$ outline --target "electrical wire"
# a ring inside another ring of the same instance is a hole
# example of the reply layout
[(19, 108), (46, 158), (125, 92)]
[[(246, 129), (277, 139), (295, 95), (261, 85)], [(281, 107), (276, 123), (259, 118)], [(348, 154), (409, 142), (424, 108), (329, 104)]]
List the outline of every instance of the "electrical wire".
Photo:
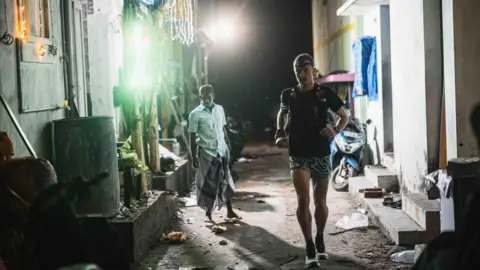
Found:
[(7, 11), (7, 7), (6, 0), (4, 0), (4, 10), (5, 28), (6, 28), (5, 32), (0, 38), (0, 40), (3, 44), (8, 46), (13, 44), (14, 40), (14, 38), (8, 31), (8, 26)]

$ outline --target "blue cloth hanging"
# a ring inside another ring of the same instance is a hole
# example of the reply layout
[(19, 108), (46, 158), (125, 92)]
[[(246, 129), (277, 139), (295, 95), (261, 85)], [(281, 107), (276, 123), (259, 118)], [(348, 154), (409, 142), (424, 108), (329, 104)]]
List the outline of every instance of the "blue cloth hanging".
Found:
[(355, 67), (355, 76), (354, 87), (352, 93), (353, 98), (368, 95), (368, 69), (372, 53), (372, 47), (375, 42), (375, 37), (369, 36), (363, 36), (365, 37), (360, 37), (353, 43), (352, 47), (354, 55)]
[(369, 62), (368, 67), (367, 75), (368, 79), (368, 100), (371, 101), (378, 101), (378, 87), (377, 66), (377, 44), (375, 38), (372, 45), (372, 48)]

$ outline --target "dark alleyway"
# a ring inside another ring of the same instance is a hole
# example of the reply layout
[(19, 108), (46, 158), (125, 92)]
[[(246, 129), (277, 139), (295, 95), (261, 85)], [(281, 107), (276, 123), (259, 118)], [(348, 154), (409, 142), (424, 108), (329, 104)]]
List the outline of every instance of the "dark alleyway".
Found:
[[(243, 222), (228, 224), (226, 232), (215, 235), (204, 221), (204, 212), (197, 207), (181, 207), (183, 217), (190, 219), (191, 224), (180, 220), (173, 231), (182, 231), (188, 233), (188, 239), (185, 243), (176, 245), (159, 243), (136, 269), (303, 269), (304, 255), (302, 236), (295, 217), (296, 198), (289, 176), (286, 152), (273, 148), (247, 148), (247, 153), (253, 151), (273, 154), (236, 165), (242, 180), (237, 185), (237, 193), (234, 205), (238, 212), (243, 218)], [(335, 222), (345, 215), (354, 212), (348, 193), (340, 193), (330, 190), (328, 196), (330, 215), (327, 226), (326, 241), (331, 260), (322, 262), (322, 269), (408, 269), (407, 266), (390, 263), (390, 254), (398, 249), (375, 228), (358, 231), (352, 231), (334, 235), (328, 234), (341, 230), (335, 227)], [(223, 221), (226, 209), (214, 214), (214, 219), (218, 222)]]

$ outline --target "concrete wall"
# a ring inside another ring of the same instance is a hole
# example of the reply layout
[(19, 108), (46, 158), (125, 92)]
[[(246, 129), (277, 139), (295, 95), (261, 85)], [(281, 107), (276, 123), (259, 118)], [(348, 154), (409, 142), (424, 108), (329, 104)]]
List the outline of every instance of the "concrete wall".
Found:
[[(439, 2), (426, 0), (422, 1), (414, 0), (391, 0), (390, 7), (392, 78), (393, 122), (396, 173), (399, 177), (402, 190), (414, 192), (421, 189), (423, 182), (422, 178), (428, 171), (428, 164), (438, 161), (438, 155), (440, 112), (438, 105), (441, 98), (442, 89), (438, 82), (442, 80), (441, 73), (441, 65), (437, 65), (441, 59), (440, 43), (441, 37), (439, 29), (440, 25)], [(407, 18), (404, 14), (409, 14)]]
[(384, 143), (383, 136), (384, 132), (383, 127), (383, 106), (382, 102), (383, 96), (382, 85), (383, 87), (382, 74), (382, 56), (382, 41), (381, 30), (382, 20), (380, 12), (380, 6), (372, 7), (370, 12), (364, 15), (359, 19), (363, 22), (362, 27), (359, 33), (362, 36), (375, 36), (377, 43), (377, 57), (378, 86), (379, 90), (378, 101), (368, 101), (368, 97), (359, 97), (355, 100), (357, 112), (360, 112), (359, 117), (364, 123), (368, 119), (372, 120), (372, 124), (368, 127), (367, 134), (367, 142), (373, 153), (373, 162), (376, 164), (380, 164), (382, 155), (384, 150)]
[[(23, 108), (42, 108), (62, 104), (65, 99), (65, 90), (63, 72), (63, 63), (60, 58), (63, 58), (60, 10), (60, 1), (50, 1), (50, 24), (52, 33), (51, 38), (58, 50), (55, 56), (48, 53), (42, 59), (35, 55), (34, 44), (22, 44), (24, 58), (20, 59), (19, 54), (14, 45), (7, 46), (0, 43), (0, 92), (7, 100), (29, 140), (39, 156), (49, 158), (51, 154), (50, 133), (48, 125), (52, 120), (60, 119), (65, 116), (65, 111), (61, 110), (27, 114), (19, 112), (21, 108), (20, 101), (22, 101)], [(6, 131), (13, 140), (15, 146), (16, 156), (26, 156), (28, 153), (4, 109), (0, 106), (0, 130)], [(17, 22), (14, 18), (14, 1), (6, 1), (8, 31), (18, 37), (16, 32)], [(0, 28), (3, 34), (5, 27), (4, 6), (2, 1), (0, 8)], [(19, 72), (17, 72), (17, 59), (19, 63)]]
[[(363, 121), (371, 119), (373, 124), (368, 131), (368, 142), (374, 153), (375, 163), (383, 163), (384, 153), (394, 151), (395, 161), (394, 171), (398, 174), (403, 191), (418, 191), (423, 183), (423, 176), (438, 165), (442, 87), (442, 62), (440, 0), (391, 0), (390, 6), (382, 6), (372, 7), (371, 11), (356, 17), (336, 17), (337, 2), (328, 1), (326, 7), (323, 1), (314, 1), (312, 3), (315, 56), (315, 62), (323, 73), (340, 68), (353, 71), (353, 55), (350, 49), (345, 51), (345, 43), (350, 43), (358, 36), (368, 35), (377, 37), (377, 48), (379, 100), (371, 103), (362, 97), (355, 100), (356, 117)], [(351, 35), (338, 34), (346, 22), (357, 24)]]
[[(314, 47), (314, 56), (316, 65), (323, 74), (339, 69), (354, 71), (354, 61), (352, 49), (352, 43), (359, 36), (369, 35), (377, 37), (377, 48), (378, 74), (379, 100), (374, 102), (369, 102), (366, 97), (355, 98), (355, 117), (364, 122), (369, 118), (374, 122), (368, 129), (368, 142), (373, 151), (375, 163), (381, 163), (384, 145), (393, 145), (393, 134), (391, 117), (391, 90), (389, 14), (388, 6), (382, 7), (372, 7), (370, 11), (360, 16), (344, 17), (335, 15), (340, 3), (330, 1), (323, 5), (324, 1), (313, 1), (312, 2)], [(382, 98), (387, 91), (386, 99)], [(384, 126), (388, 127), (384, 133)], [(386, 115), (384, 119), (384, 110)]]
[(321, 74), (326, 74), (332, 71), (341, 69), (353, 72), (354, 68), (353, 56), (351, 47), (352, 43), (357, 36), (357, 17), (337, 17), (336, 12), (341, 5), (340, 1), (327, 1), (325, 6), (323, 0), (312, 0), (312, 19), (314, 56), (315, 64)]
[(88, 14), (88, 32), (89, 62), (89, 80), (92, 99), (92, 114), (95, 116), (103, 115), (114, 116), (116, 120), (116, 130), (118, 139), (119, 124), (121, 125), (121, 117), (120, 110), (113, 107), (113, 87), (119, 84), (119, 71), (123, 64), (123, 42), (121, 29), (122, 25), (121, 17), (123, 1), (103, 0), (93, 0), (93, 14)]
[(476, 27), (480, 22), (480, 17), (477, 13), (478, 2), (443, 0), (443, 33), (444, 55), (445, 103), (446, 110), (447, 159), (458, 157), (477, 157), (479, 154), (477, 143), (469, 122), (470, 114), (473, 107), (480, 102), (480, 97), (478, 83), (478, 74), (480, 74), (480, 52), (479, 48), (480, 38), (480, 33)]
[(368, 101), (366, 97), (357, 98), (364, 108), (362, 120), (370, 119), (373, 123), (369, 126), (368, 133), (368, 142), (373, 151), (375, 164), (383, 164), (383, 156), (384, 152), (393, 152), (393, 128), (392, 105), (391, 58), (390, 31), (390, 6), (377, 6), (372, 8), (370, 13), (363, 15), (361, 19), (363, 23), (360, 33), (365, 36), (375, 36), (377, 43), (377, 65), (378, 87), (378, 101)]

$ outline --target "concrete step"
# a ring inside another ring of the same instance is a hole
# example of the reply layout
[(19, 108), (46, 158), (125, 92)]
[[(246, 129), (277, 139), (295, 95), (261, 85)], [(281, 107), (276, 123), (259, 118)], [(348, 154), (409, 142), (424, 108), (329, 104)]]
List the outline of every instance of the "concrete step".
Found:
[(375, 187), (383, 188), (388, 192), (395, 192), (399, 190), (399, 185), (397, 177), (393, 172), (388, 169), (370, 166), (366, 166), (364, 170), (365, 176), (368, 180), (372, 182)]
[(402, 210), (406, 213), (418, 224), (434, 237), (440, 235), (440, 202), (436, 200), (429, 200), (424, 194), (416, 193), (407, 193), (402, 195)]
[(421, 227), (403, 211), (400, 209), (396, 209), (382, 205), (383, 199), (367, 199), (363, 198), (363, 206), (367, 209), (369, 217), (370, 217), (374, 224), (378, 225), (385, 234), (398, 245), (412, 246), (417, 244), (428, 243), (431, 239), (426, 230)]
[(370, 181), (364, 176), (356, 176), (358, 177), (353, 177), (349, 179), (349, 192), (352, 196), (356, 198), (361, 196), (362, 198), (364, 195), (364, 189), (367, 188), (375, 188), (374, 184)]
[(349, 184), (349, 192), (355, 200), (359, 201), (364, 208), (367, 209), (369, 216), (374, 223), (378, 225), (385, 234), (398, 245), (412, 245), (427, 243), (430, 241), (432, 236), (423, 228), (418, 224), (406, 213), (400, 209), (394, 209), (389, 207), (383, 206), (383, 199), (365, 199), (363, 192), (365, 188), (372, 188), (376, 186), (364, 176), (350, 178)]
[(392, 152), (386, 152), (388, 153), (384, 153), (383, 156), (382, 165), (383, 165), (389, 170), (395, 173), (395, 166), (394, 153)]

